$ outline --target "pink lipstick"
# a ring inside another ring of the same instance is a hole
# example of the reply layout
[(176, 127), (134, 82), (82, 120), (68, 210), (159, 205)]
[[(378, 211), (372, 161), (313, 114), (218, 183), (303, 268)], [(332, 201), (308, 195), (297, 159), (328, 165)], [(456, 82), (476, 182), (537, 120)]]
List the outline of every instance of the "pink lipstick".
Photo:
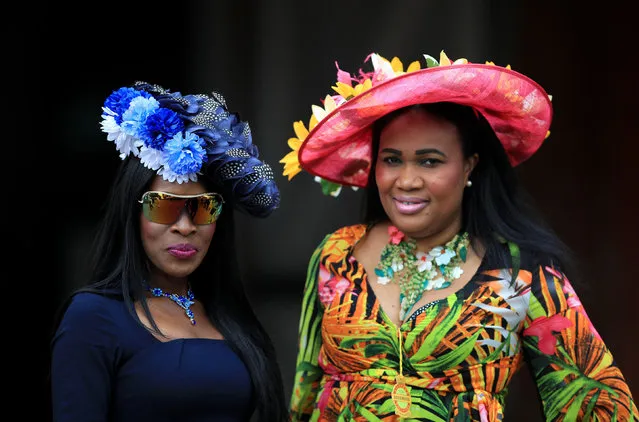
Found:
[(177, 245), (172, 245), (167, 248), (168, 252), (172, 255), (178, 258), (187, 258), (191, 257), (197, 253), (197, 248), (189, 244), (175, 244)]
[(417, 213), (423, 209), (427, 206), (428, 202), (422, 199), (405, 197), (395, 197), (394, 200), (395, 206), (399, 213), (408, 215)]

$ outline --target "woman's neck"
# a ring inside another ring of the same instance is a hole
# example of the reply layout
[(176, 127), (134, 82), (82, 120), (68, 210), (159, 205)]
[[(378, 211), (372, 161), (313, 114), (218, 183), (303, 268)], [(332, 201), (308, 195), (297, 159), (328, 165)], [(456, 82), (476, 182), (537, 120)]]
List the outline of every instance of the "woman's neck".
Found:
[[(403, 232), (407, 239), (413, 239), (416, 243), (418, 251), (427, 252), (438, 246), (442, 246), (452, 240), (455, 236), (461, 232), (461, 223), (457, 223), (455, 224), (451, 224), (442, 229), (430, 231), (426, 230), (414, 233), (407, 231)], [(387, 225), (394, 225), (390, 220)], [(401, 230), (401, 227), (395, 226), (396, 227)]]
[(160, 288), (164, 292), (170, 294), (177, 294), (182, 296), (186, 295), (189, 288), (189, 283), (187, 278), (177, 278), (162, 276), (152, 276), (146, 283), (151, 287), (156, 288)]

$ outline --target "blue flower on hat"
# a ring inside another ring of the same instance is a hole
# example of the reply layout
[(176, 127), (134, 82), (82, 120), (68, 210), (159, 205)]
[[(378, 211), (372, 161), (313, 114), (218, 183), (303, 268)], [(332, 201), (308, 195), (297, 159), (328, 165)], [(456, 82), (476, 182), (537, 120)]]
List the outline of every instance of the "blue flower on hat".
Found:
[(143, 127), (140, 127), (139, 136), (143, 141), (145, 146), (161, 150), (164, 148), (165, 143), (176, 135), (184, 130), (184, 123), (176, 112), (168, 109), (161, 108), (155, 113), (149, 115)]
[(152, 97), (146, 97), (141, 95), (132, 99), (128, 109), (121, 116), (122, 121), (120, 125), (123, 131), (139, 140), (140, 140), (140, 134), (145, 132), (148, 118), (159, 109), (159, 103)]
[(205, 159), (206, 153), (203, 147), (205, 142), (196, 135), (188, 132), (183, 136), (181, 132), (177, 134), (164, 145), (164, 153), (165, 163), (163, 169), (157, 174), (162, 174), (164, 178), (170, 181), (186, 181), (189, 179), (196, 181), (197, 177), (196, 173), (200, 170)]
[(265, 217), (279, 206), (280, 196), (270, 166), (259, 159), (257, 146), (252, 143), (251, 133), (248, 123), (241, 120), (238, 114), (229, 112), (224, 97), (214, 91), (211, 96), (200, 94), (183, 96), (178, 92), (171, 92), (157, 85), (137, 81), (133, 87), (123, 87), (115, 91), (104, 101), (101, 126), (103, 132), (107, 133), (107, 140), (113, 141), (122, 159), (130, 155), (137, 157), (144, 166), (155, 171), (167, 181), (181, 183), (198, 180), (198, 176), (205, 174), (219, 186), (230, 203), (254, 216)]
[(149, 93), (141, 91), (128, 87), (123, 87), (113, 92), (106, 100), (104, 104), (104, 108), (109, 109), (113, 114), (116, 123), (120, 125), (122, 121), (122, 116), (129, 108), (132, 100), (140, 96), (147, 98), (152, 97)]

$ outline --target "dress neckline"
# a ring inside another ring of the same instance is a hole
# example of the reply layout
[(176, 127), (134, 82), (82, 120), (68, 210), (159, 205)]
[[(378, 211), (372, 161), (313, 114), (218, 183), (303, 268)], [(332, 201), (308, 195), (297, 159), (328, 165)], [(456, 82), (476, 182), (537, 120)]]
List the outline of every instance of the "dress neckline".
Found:
[(363, 265), (357, 259), (353, 254), (355, 247), (364, 237), (370, 230), (371, 226), (361, 224), (364, 228), (359, 237), (354, 239), (353, 243), (348, 247), (344, 258), (356, 266), (361, 269), (362, 276), (361, 283), (366, 283), (368, 294), (372, 296), (374, 302), (377, 306), (382, 319), (392, 328), (396, 331), (398, 328), (402, 331), (405, 326), (410, 323), (426, 310), (440, 302), (445, 301), (447, 302), (454, 298), (459, 299), (461, 294), (463, 294), (463, 300), (469, 297), (473, 291), (477, 288), (477, 276), (482, 273), (486, 260), (486, 256), (482, 257), (480, 264), (467, 283), (457, 290), (442, 298), (428, 302), (416, 309), (398, 326), (390, 317), (386, 312), (378, 298), (376, 293), (369, 281), (368, 273)]

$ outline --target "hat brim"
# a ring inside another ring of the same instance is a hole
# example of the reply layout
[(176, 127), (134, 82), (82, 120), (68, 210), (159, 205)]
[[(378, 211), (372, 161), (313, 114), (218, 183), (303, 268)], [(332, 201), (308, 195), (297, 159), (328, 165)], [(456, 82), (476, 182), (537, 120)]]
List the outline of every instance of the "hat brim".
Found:
[(328, 114), (311, 130), (299, 149), (298, 158), (301, 167), (308, 172), (331, 182), (358, 187), (366, 187), (372, 159), (372, 122), (393, 111), (413, 104), (443, 102), (451, 102), (473, 107), (485, 117), (501, 142), (513, 167), (526, 160), (536, 152), (547, 136), (553, 113), (550, 97), (541, 86), (527, 76), (507, 68), (486, 64), (475, 64), (469, 63), (427, 68), (404, 74), (382, 82), (345, 102)]

